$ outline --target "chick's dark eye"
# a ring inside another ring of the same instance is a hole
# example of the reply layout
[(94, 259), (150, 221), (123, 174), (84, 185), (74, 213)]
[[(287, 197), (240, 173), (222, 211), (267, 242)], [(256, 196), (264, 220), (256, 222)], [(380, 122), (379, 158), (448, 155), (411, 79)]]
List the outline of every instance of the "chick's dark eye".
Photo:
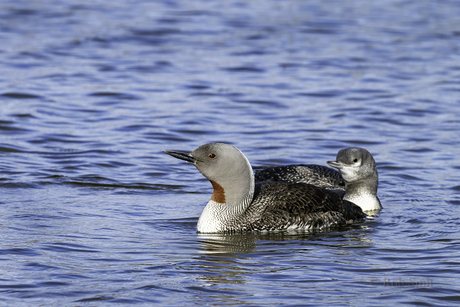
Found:
[(209, 158), (213, 159), (217, 156), (216, 155), (212, 153), (213, 154), (209, 154)]
[(353, 161), (354, 163), (358, 162), (358, 159), (355, 158)]

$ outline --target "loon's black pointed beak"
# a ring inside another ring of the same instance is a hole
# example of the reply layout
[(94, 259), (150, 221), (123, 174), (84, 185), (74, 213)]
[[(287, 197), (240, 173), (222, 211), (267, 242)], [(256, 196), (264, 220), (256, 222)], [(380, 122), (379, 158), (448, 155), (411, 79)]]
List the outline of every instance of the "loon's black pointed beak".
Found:
[(181, 151), (174, 151), (164, 150), (165, 153), (179, 159), (195, 164), (197, 161), (189, 152)]
[(342, 168), (344, 167), (342, 163), (334, 161), (327, 161), (327, 164), (334, 168), (336, 168), (340, 170), (340, 169), (344, 169)]

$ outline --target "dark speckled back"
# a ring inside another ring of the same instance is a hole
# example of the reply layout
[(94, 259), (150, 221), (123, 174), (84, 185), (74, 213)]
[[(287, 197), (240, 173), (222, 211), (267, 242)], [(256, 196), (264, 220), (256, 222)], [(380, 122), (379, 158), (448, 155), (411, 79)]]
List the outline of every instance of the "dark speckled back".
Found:
[[(243, 230), (264, 230), (285, 229), (293, 225), (314, 229), (344, 225), (363, 218), (366, 216), (359, 207), (352, 203), (345, 200), (337, 193), (311, 185), (303, 183), (273, 182), (263, 182), (256, 185), (253, 201), (242, 219), (239, 219), (238, 224), (242, 224), (246, 225)], [(231, 228), (238, 228), (238, 225), (232, 225)]]
[(339, 172), (328, 167), (317, 165), (290, 165), (286, 166), (269, 167), (261, 170), (256, 170), (255, 175), (255, 182), (272, 181), (284, 181), (294, 183), (304, 183), (311, 184), (315, 186), (331, 190), (345, 190), (345, 183)]

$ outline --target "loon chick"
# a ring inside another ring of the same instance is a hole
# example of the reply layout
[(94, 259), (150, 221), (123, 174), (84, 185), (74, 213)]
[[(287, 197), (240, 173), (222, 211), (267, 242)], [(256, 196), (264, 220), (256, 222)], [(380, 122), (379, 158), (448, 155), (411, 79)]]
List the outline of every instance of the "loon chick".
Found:
[(234, 146), (222, 143), (209, 143), (199, 147), (191, 153), (180, 151), (163, 151), (176, 158), (192, 163), (211, 183), (213, 187), (213, 193), (210, 200), (204, 209), (198, 221), (197, 229), (199, 233), (210, 233), (261, 230), (280, 230), (297, 229), (302, 230), (326, 228), (351, 223), (366, 216), (358, 206), (343, 199), (336, 193), (304, 183), (270, 182), (255, 183), (253, 171), (249, 161), (241, 151)]
[(350, 147), (339, 151), (336, 158), (336, 161), (326, 161), (329, 165), (339, 170), (345, 182), (346, 186), (345, 193), (343, 198), (361, 207), (363, 211), (374, 210), (378, 210), (382, 209), (381, 203), (377, 196), (378, 180), (378, 174), (375, 162), (373, 157), (366, 149), (355, 147)]
[(302, 182), (330, 190), (345, 190), (345, 182), (339, 172), (328, 167), (319, 165), (310, 164), (308, 165), (292, 165), (269, 167), (260, 170), (256, 170), (255, 175), (255, 182), (270, 181)]

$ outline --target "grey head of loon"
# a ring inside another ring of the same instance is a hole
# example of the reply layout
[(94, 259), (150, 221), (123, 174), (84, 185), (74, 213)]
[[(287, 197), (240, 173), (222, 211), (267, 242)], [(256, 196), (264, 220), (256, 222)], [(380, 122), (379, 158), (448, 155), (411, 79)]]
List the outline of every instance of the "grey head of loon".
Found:
[(361, 219), (366, 216), (359, 207), (345, 200), (336, 194), (326, 190), (304, 183), (272, 182), (255, 183), (252, 167), (244, 154), (234, 146), (222, 143), (211, 143), (200, 146), (192, 152), (178, 151), (163, 151), (176, 158), (192, 163), (211, 183), (214, 189), (210, 200), (204, 209), (198, 221), (197, 229), (199, 233), (210, 233), (236, 231), (297, 229), (317, 229), (347, 224), (356, 220)]
[(366, 149), (357, 147), (350, 147), (339, 151), (336, 158), (336, 161), (326, 161), (330, 166), (338, 169), (345, 181), (346, 186), (344, 198), (345, 199), (356, 204), (366, 211), (371, 210), (379, 210), (383, 208), (377, 196), (378, 180), (378, 174), (375, 161), (373, 157)]
[(252, 194), (254, 190), (254, 176), (250, 163), (243, 153), (238, 149), (231, 145), (223, 143), (209, 143), (199, 147), (191, 153), (180, 151), (163, 151), (176, 158), (184, 160), (193, 164), (201, 173), (205, 177), (210, 181), (214, 189), (211, 200), (220, 203), (238, 203), (246, 200), (248, 194)]

